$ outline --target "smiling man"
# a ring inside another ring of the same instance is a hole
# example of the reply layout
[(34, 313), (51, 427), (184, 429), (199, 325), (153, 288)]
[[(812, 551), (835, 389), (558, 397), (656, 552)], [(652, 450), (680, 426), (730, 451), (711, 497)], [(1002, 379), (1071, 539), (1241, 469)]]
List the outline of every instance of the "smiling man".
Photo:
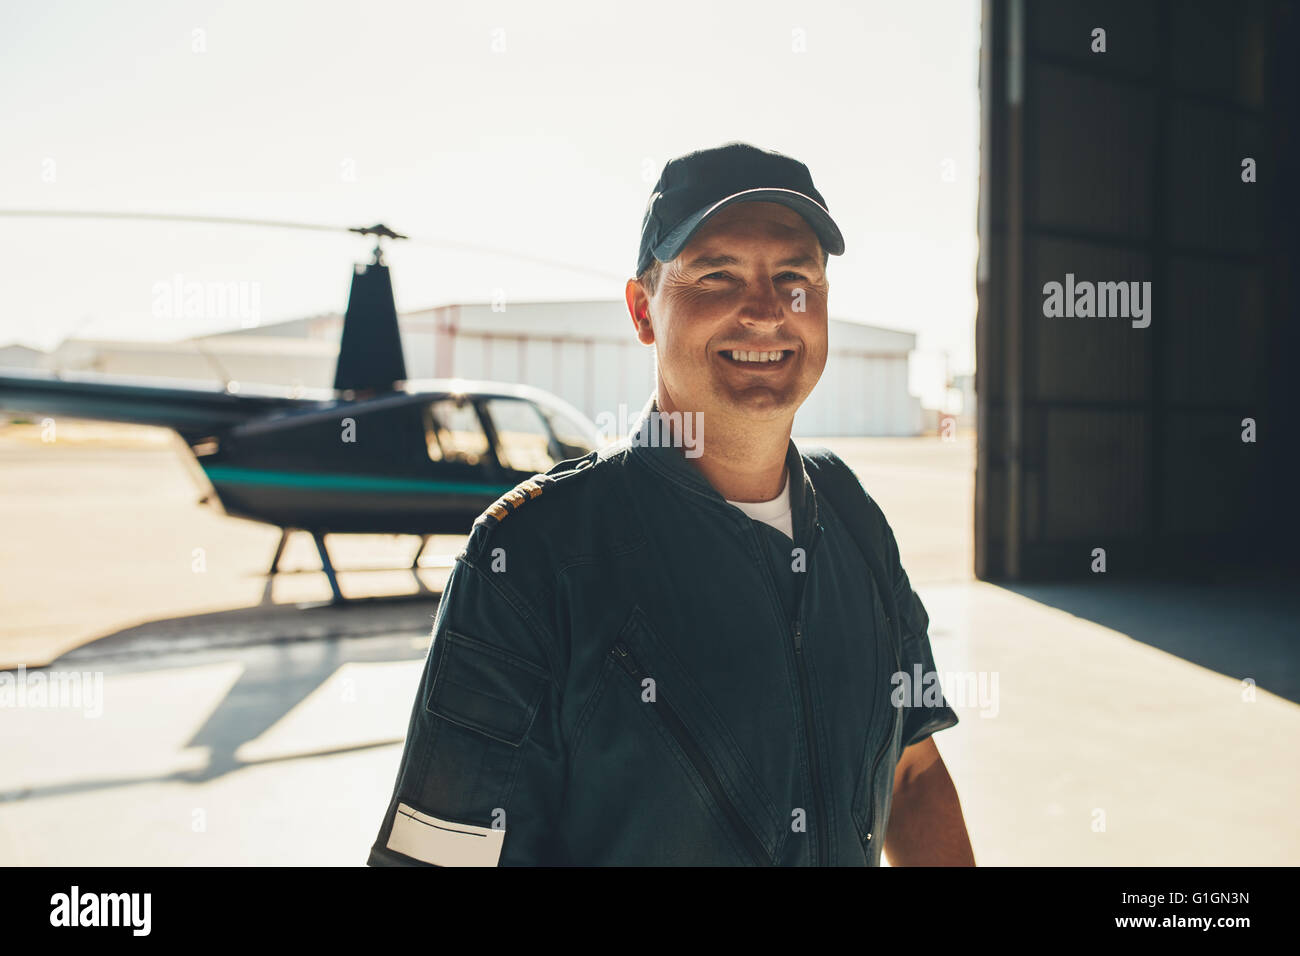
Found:
[(626, 300), (639, 341), (656, 348), (658, 384), (631, 437), (530, 479), (488, 509), (476, 523), (443, 594), (393, 796), (368, 861), (373, 865), (877, 865), (883, 848), (893, 865), (974, 864), (957, 796), (931, 735), (958, 722), (948, 703), (896, 693), (897, 675), (934, 672), (926, 613), (903, 571), (892, 530), (846, 465), (826, 450), (799, 450), (790, 438), (795, 413), (817, 383), (827, 360), (827, 255), (843, 253), (844, 242), (805, 166), (780, 154), (735, 142), (668, 162), (644, 215), (636, 278), (627, 281)]

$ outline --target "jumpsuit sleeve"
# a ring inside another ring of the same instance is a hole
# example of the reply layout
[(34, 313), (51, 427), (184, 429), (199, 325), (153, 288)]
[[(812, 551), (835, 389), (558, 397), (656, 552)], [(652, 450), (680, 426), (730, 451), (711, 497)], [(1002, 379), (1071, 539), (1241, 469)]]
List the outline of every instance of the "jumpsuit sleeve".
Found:
[(555, 860), (554, 836), (566, 777), (558, 727), (559, 693), (551, 658), (555, 646), (547, 627), (536, 611), (494, 573), (461, 555), (450, 575), (435, 618), (432, 639), (412, 709), (395, 787), (367, 862), (371, 866), (543, 865)]
[[(887, 566), (892, 577), (895, 602), (901, 625), (902, 639), (900, 670), (914, 680), (918, 664), (922, 678), (922, 702), (920, 706), (911, 705), (904, 707), (902, 748), (919, 742), (939, 731), (957, 725), (958, 717), (942, 694), (928, 634), (929, 618), (923, 603), (912, 587), (901, 562), (899, 551), (892, 528), (885, 522), (885, 541)], [(932, 676), (934, 691), (925, 694)]]

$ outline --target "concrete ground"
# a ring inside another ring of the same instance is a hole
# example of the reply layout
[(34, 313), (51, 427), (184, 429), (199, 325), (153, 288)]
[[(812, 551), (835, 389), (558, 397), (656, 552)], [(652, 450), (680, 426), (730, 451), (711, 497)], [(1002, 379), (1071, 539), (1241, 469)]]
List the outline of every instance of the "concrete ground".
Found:
[[(0, 427), (0, 667), (40, 666), (102, 680), (102, 695), (76, 707), (0, 706), (0, 864), (89, 865), (361, 864), (387, 804), (432, 619), (446, 568), (342, 573), (341, 586), (350, 596), (399, 595), (342, 609), (299, 606), (329, 596), (308, 537), (295, 536), (281, 566), (299, 570), (267, 582), (263, 574), (279, 532), (204, 509), (166, 432), (61, 422), (58, 442), (44, 445), (30, 427)], [(1218, 587), (1060, 585), (1005, 589), (971, 579), (973, 440), (931, 439), (827, 439), (854, 466), (895, 527), (906, 566), (929, 611), (934, 655), (961, 723), (935, 737), (958, 787), (980, 865), (1300, 864), (1300, 760), (1300, 697), (1295, 598), (1267, 583)], [(416, 539), (360, 535), (329, 541), (340, 567), (400, 567), (410, 562)], [(429, 554), (454, 555), (462, 539), (435, 538)]]

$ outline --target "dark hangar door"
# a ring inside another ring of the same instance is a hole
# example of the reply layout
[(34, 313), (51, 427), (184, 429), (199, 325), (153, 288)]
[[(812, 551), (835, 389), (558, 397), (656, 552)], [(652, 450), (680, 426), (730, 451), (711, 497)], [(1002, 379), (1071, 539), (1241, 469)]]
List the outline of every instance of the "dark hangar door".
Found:
[(1300, 352), (1297, 268), (1300, 97), (1297, 93), (1300, 5), (1294, 2), (1136, 2), (988, 0), (983, 4), (977, 349), (978, 437), (975, 521), (977, 578), (1005, 580), (1086, 576), (1100, 547), (1111, 575), (1206, 574), (1296, 562), (1300, 395), (1295, 384)]

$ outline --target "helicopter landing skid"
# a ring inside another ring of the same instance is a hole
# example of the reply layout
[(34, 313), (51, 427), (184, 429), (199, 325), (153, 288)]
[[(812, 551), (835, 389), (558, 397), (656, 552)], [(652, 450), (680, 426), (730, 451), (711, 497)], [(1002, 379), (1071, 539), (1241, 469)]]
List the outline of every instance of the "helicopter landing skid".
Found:
[(411, 571), (418, 570), (420, 560), (430, 540), (431, 535), (421, 535), (421, 544), (414, 557), (410, 566)]
[(311, 532), (321, 559), (323, 569), (329, 581), (333, 597), (331, 603), (335, 605), (340, 605), (347, 602), (341, 591), (337, 579), (336, 573), (327, 550), (323, 533), (313, 531)]
[(286, 528), (281, 528), (281, 535), (269, 568), (267, 572), (268, 576), (274, 576), (278, 571), (279, 562), (283, 554), (288, 539), (290, 534), (290, 530)]
[[(309, 531), (315, 543), (321, 562), (321, 569), (325, 574), (329, 583), (332, 596), (329, 601), (317, 602), (299, 606), (303, 608), (346, 605), (361, 601), (376, 600), (380, 598), (348, 598), (342, 593), (337, 576), (337, 571), (328, 552), (323, 532)], [(420, 535), (420, 545), (410, 565), (403, 568), (390, 568), (374, 567), (342, 569), (348, 571), (410, 570), (415, 577), (418, 596), (436, 597), (439, 593), (429, 589), (418, 572), (432, 568), (449, 568), (455, 565), (455, 559), (452, 555), (434, 556), (432, 564), (420, 564), (432, 535)], [(297, 529), (281, 527), (281, 534), (266, 575), (268, 579), (263, 601), (269, 601), (271, 579), (280, 574), (317, 573), (308, 569), (295, 569), (281, 570), (279, 566), (289, 537)]]

